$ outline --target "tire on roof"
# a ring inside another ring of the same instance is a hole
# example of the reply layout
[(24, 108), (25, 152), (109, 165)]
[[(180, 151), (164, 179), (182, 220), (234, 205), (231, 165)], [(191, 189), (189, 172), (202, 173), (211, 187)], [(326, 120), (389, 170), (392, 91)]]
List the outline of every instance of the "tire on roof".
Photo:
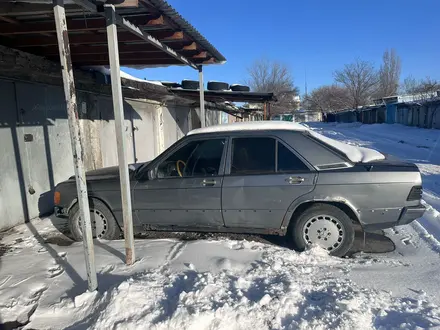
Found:
[(194, 80), (182, 80), (182, 84), (181, 85), (183, 89), (198, 89), (199, 87), (199, 82)]
[(236, 84), (232, 85), (231, 84), (230, 89), (233, 91), (239, 91), (246, 92), (250, 92), (250, 87), (248, 86)]
[(212, 91), (216, 91), (229, 90), (229, 84), (227, 83), (221, 82), (209, 81), (207, 85), (207, 89)]
[(182, 85), (176, 82), (164, 82), (166, 81), (162, 82), (161, 81), (162, 85), (163, 85), (170, 88), (175, 88), (182, 87)]

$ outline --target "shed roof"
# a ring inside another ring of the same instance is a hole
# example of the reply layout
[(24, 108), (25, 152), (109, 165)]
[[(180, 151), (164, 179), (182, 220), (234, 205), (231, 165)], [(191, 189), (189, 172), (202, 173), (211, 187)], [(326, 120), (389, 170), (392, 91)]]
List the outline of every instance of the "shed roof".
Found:
[[(226, 61), (223, 55), (190, 24), (183, 18), (164, 0), (136, 0), (138, 7), (117, 7), (116, 12), (122, 17), (170, 48), (174, 52), (184, 57), (196, 65), (220, 64)], [(59, 57), (57, 40), (53, 12), (52, 1), (40, 0), (31, 2), (30, 0), (9, 0), (0, 3), (0, 44), (54, 60), (58, 61)], [(86, 65), (109, 65), (105, 16), (98, 12), (91, 12), (77, 5), (72, 1), (65, 1), (65, 5), (72, 61), (73, 65), (81, 66)], [(148, 43), (137, 35), (129, 32), (125, 29), (118, 28), (120, 62), (121, 66), (147, 67), (177, 65), (185, 64), (158, 48), (152, 43)], [(95, 0), (83, 0), (87, 2), (96, 5)]]

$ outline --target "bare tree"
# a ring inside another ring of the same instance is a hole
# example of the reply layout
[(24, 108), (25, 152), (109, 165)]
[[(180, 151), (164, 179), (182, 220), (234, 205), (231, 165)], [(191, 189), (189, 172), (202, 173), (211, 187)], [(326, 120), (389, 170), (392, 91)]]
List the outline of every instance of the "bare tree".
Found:
[(350, 107), (352, 103), (351, 100), (349, 91), (344, 87), (336, 85), (327, 85), (314, 89), (312, 92), (307, 98), (306, 101), (308, 104), (310, 109), (319, 111), (324, 112), (330, 111), (341, 110)]
[(369, 62), (358, 59), (354, 62), (349, 64), (346, 64), (342, 70), (338, 70), (334, 72), (334, 77), (336, 82), (342, 84), (349, 92), (351, 100), (351, 107), (356, 108), (369, 103), (375, 90), (376, 90), (379, 80), (379, 76), (373, 65)]
[(401, 93), (406, 94), (413, 94), (414, 92), (417, 88), (418, 83), (416, 79), (411, 75), (409, 75), (409, 76), (405, 78), (401, 86)]
[(440, 82), (430, 77), (429, 76), (425, 78), (418, 81), (412, 76), (408, 76), (403, 83), (403, 91), (405, 94), (418, 95), (420, 99), (428, 99), (434, 96), (436, 96), (436, 92), (440, 90)]
[(401, 61), (395, 50), (391, 49), (392, 50), (386, 50), (383, 55), (383, 61), (380, 67), (379, 72), (379, 82), (376, 97), (381, 98), (396, 95), (398, 91), (400, 77), (401, 71)]
[(299, 89), (294, 84), (292, 75), (288, 67), (284, 64), (279, 62), (266, 59), (260, 59), (255, 62), (248, 69), (249, 78), (246, 83), (250, 86), (252, 91), (259, 92), (273, 92), (278, 100), (271, 108), (271, 114), (281, 113), (297, 109), (298, 103), (296, 97), (299, 93)]

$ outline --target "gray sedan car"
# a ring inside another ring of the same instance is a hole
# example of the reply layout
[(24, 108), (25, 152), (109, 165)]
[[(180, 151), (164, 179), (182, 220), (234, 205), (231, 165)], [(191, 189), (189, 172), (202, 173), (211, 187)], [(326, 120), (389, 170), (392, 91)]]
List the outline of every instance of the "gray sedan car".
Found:
[[(130, 170), (134, 231), (156, 230), (252, 233), (288, 235), (297, 249), (302, 250), (308, 245), (316, 244), (328, 250), (332, 255), (343, 256), (348, 252), (354, 242), (354, 225), (359, 224), (365, 232), (407, 224), (423, 215), (425, 208), (421, 205), (422, 183), (418, 168), (413, 164), (401, 161), (371, 149), (355, 147), (327, 138), (301, 125), (287, 122), (258, 122), (223, 125), (194, 130), (170, 147), (154, 160)], [(120, 238), (123, 221), (118, 166), (86, 172), (93, 228), (95, 237), (106, 239)], [(55, 196), (56, 213), (61, 216), (68, 216), (72, 235), (77, 240), (81, 240), (81, 225), (74, 176), (56, 186)]]

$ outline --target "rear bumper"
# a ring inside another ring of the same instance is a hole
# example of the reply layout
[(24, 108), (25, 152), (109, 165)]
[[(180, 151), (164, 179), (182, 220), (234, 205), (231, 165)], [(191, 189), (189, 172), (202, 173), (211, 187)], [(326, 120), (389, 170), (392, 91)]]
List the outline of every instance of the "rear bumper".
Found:
[(406, 225), (419, 218), (422, 217), (426, 209), (424, 205), (418, 205), (420, 206), (412, 207), (406, 207), (403, 209), (399, 219), (397, 225)]
[(422, 217), (426, 209), (424, 205), (417, 205), (419, 206), (404, 207), (400, 213), (396, 221), (396, 217), (388, 216), (384, 221), (366, 224), (368, 223), (362, 223), (363, 230), (367, 232), (373, 232), (379, 230), (395, 227), (395, 226), (406, 225), (419, 218)]

